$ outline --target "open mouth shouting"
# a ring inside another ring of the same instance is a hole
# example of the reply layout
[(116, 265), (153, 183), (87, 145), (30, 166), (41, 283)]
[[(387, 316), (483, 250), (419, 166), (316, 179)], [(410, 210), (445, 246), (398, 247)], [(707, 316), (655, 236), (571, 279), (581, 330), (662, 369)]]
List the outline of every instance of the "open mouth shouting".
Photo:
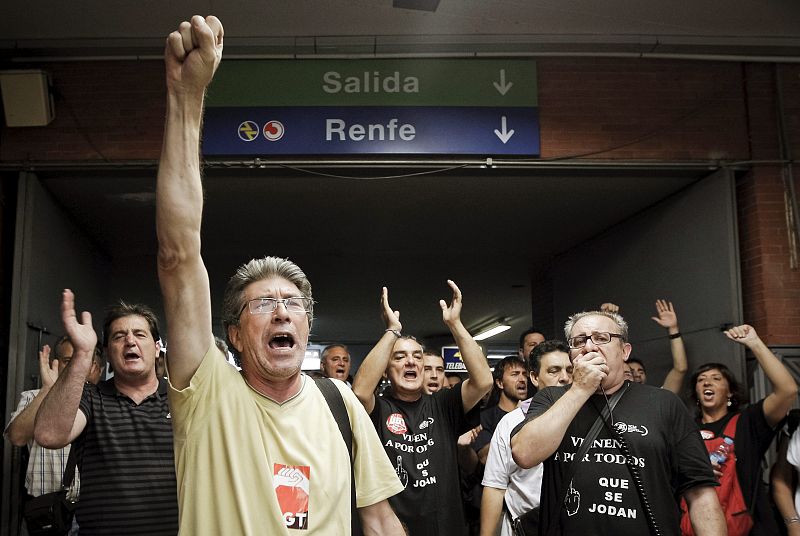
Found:
[(416, 369), (406, 369), (403, 374), (403, 378), (409, 381), (414, 381), (418, 378), (418, 373)]
[(291, 350), (295, 345), (295, 339), (291, 334), (287, 333), (277, 333), (272, 335), (270, 339), (268, 344), (271, 349), (276, 350)]

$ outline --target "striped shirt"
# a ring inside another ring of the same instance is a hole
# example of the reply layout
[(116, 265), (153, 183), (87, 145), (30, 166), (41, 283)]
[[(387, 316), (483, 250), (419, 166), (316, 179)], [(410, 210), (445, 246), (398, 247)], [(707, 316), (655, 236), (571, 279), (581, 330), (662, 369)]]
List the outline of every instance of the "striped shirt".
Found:
[(95, 385), (85, 385), (79, 408), (87, 417), (86, 428), (73, 444), (78, 450), (78, 466), (81, 470), (82, 486), (77, 517), (81, 536), (104, 535), (176, 535), (178, 530), (178, 511), (173, 449), (171, 416), (169, 412), (166, 381), (160, 378), (158, 390), (137, 405), (133, 400), (117, 391), (113, 378)]
[[(62, 485), (62, 478), (70, 450), (70, 444), (60, 449), (48, 449), (41, 446), (32, 439), (28, 441), (29, 457), (26, 473), (25, 486), (30, 496), (38, 496), (60, 490)], [(12, 414), (7, 426), (6, 431), (14, 420), (33, 400), (40, 393), (39, 389), (22, 391), (18, 406)], [(80, 485), (80, 478), (79, 473), (76, 469), (74, 480), (70, 488), (69, 497), (73, 499), (77, 498)]]

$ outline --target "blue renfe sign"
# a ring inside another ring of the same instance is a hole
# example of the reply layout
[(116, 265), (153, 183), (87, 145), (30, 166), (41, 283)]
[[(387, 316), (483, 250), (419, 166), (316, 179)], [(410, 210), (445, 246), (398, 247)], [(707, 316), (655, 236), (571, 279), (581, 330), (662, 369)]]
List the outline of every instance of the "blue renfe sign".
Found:
[(233, 60), (222, 64), (208, 92), (204, 124), (203, 153), (207, 156), (351, 155), (406, 154), (512, 156), (538, 156), (540, 152), (538, 104), (535, 61), (515, 59), (373, 59), (369, 60)]
[(483, 154), (530, 155), (539, 153), (538, 112), (535, 108), (427, 107), (227, 107), (207, 109), (204, 121), (204, 153), (219, 155), (282, 155), (383, 154), (388, 153), (411, 154)]

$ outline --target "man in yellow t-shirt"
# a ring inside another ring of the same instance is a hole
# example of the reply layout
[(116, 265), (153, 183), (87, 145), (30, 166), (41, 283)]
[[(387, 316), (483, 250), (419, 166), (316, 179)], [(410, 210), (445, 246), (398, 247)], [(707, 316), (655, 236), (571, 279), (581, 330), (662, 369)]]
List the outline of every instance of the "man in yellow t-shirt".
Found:
[[(223, 28), (218, 18), (195, 16), (169, 35), (166, 45), (167, 115), (157, 185), (158, 270), (168, 327), (169, 352), (167, 357), (180, 511), (180, 533), (194, 536), (207, 534), (337, 536), (351, 534), (351, 485), (355, 486), (357, 512), (365, 535), (400, 535), (405, 533), (386, 499), (403, 489), (364, 411), (355, 398), (340, 382), (334, 381), (348, 411), (354, 441), (352, 461), (333, 416), (315, 382), (301, 373), (313, 314), (311, 287), (304, 273), (293, 262), (273, 257), (254, 259), (239, 268), (226, 287), (222, 315), (229, 347), (241, 356), (241, 374), (225, 362), (213, 342), (209, 278), (199, 250), (203, 199), (199, 162), (199, 137), (205, 91), (222, 57)], [(275, 198), (263, 227), (275, 226), (274, 233), (291, 231), (291, 219), (284, 221), (287, 205)], [(351, 463), (356, 482), (349, 482)]]

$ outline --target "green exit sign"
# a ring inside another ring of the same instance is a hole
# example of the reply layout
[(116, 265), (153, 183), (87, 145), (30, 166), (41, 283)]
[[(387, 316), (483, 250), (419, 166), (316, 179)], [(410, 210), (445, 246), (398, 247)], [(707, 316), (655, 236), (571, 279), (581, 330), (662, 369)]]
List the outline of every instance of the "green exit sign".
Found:
[(536, 63), (529, 59), (375, 59), (370, 60), (227, 60), (222, 63), (209, 90), (207, 105), (217, 107), (240, 106), (426, 106), (537, 107)]

